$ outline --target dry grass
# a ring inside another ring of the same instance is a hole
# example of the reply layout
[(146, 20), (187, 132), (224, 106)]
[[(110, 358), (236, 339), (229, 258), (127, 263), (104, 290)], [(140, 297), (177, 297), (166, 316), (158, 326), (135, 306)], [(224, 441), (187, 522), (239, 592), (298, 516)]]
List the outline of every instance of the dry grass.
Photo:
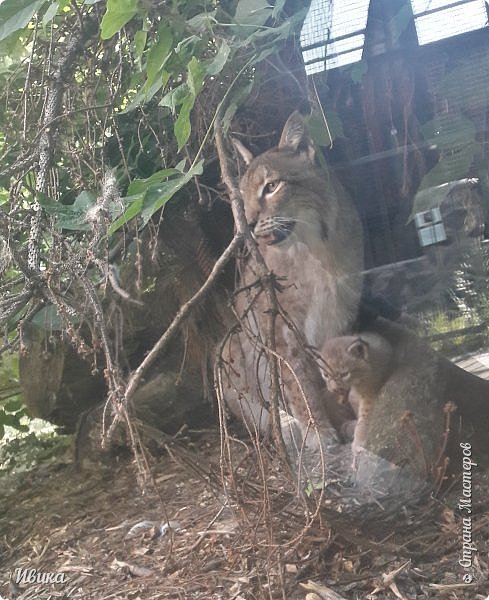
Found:
[[(484, 600), (489, 592), (487, 554), (489, 549), (488, 474), (479, 471), (474, 479), (472, 527), (473, 539), (478, 550), (473, 561), (474, 584), (463, 583), (466, 572), (458, 562), (461, 557), (462, 533), (461, 516), (456, 514), (461, 487), (455, 482), (449, 496), (390, 514), (385, 505), (385, 519), (374, 513), (358, 511), (354, 520), (323, 507), (315, 514), (315, 500), (297, 497), (270, 453), (263, 448), (259, 462), (252, 448), (238, 441), (231, 443), (241, 460), (232, 478), (233, 486), (221, 484), (220, 439), (216, 433), (208, 432), (182, 444), (176, 444), (152, 463), (155, 484), (143, 495), (136, 486), (133, 465), (123, 460), (80, 474), (69, 464), (40, 465), (14, 489), (3, 488), (0, 527), (0, 598), (36, 599), (43, 598), (124, 599), (225, 599), (306, 598), (334, 599), (333, 590), (345, 600), (404, 598), (446, 598), (454, 600)], [(8, 581), (20, 567), (65, 574), (65, 584), (34, 584), (18, 587)], [(175, 529), (161, 533), (161, 525), (170, 520)], [(262, 478), (266, 468), (266, 486)]]

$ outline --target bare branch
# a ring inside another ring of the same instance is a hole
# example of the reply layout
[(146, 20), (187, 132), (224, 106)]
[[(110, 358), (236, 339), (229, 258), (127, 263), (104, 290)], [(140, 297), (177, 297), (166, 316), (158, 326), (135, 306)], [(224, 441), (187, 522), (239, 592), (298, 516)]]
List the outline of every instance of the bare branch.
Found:
[(165, 348), (178, 330), (181, 325), (189, 316), (194, 307), (198, 305), (210, 290), (216, 281), (226, 265), (242, 242), (242, 235), (238, 232), (233, 238), (228, 246), (220, 257), (216, 262), (208, 278), (199, 290), (181, 307), (170, 325), (164, 333), (155, 344), (146, 357), (132, 375), (127, 384), (125, 395), (125, 400), (128, 401), (134, 393), (143, 375), (156, 358)]
[[(47, 94), (43, 119), (42, 132), (40, 136), (36, 153), (38, 157), (38, 169), (36, 175), (36, 193), (46, 193), (48, 182), (48, 175), (52, 165), (54, 150), (54, 138), (55, 128), (52, 124), (56, 121), (60, 114), (62, 107), (62, 101), (65, 89), (68, 72), (72, 69), (79, 54), (80, 47), (87, 35), (87, 26), (73, 33), (68, 42), (65, 52), (60, 57), (53, 73), (50, 87)], [(42, 211), (37, 197), (32, 208), (33, 212), (31, 219), (28, 247), (28, 266), (35, 271), (39, 271), (40, 253), (40, 242), (42, 226)], [(87, 18), (85, 25), (92, 25), (91, 19)]]

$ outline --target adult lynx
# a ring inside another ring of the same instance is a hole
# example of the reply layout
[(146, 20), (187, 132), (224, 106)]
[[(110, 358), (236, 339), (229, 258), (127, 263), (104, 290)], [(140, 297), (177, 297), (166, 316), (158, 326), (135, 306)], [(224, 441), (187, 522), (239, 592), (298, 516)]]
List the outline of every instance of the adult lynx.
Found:
[[(350, 201), (332, 173), (324, 173), (315, 165), (315, 152), (301, 115), (295, 111), (286, 123), (278, 146), (254, 158), (240, 143), (235, 145), (249, 166), (240, 183), (247, 218), (268, 268), (280, 279), (282, 290), (278, 295), (279, 303), (310, 346), (321, 347), (328, 338), (350, 333), (357, 316), (362, 284), (363, 244), (360, 221)], [(334, 397), (326, 391), (317, 365), (310, 361), (285, 320), (279, 317), (276, 322), (277, 353), (285, 360), (281, 362), (281, 381), (285, 407), (296, 419), (304, 432), (308, 430), (311, 416), (325, 437), (336, 436), (330, 424), (338, 425)], [(267, 406), (269, 375), (261, 344), (243, 331), (231, 339), (225, 353), (231, 366), (224, 381), (226, 400), (232, 412), (243, 420), (252, 431), (265, 431), (269, 416)], [(263, 328), (266, 301), (253, 285), (257, 279), (252, 263), (245, 259), (240, 266), (240, 287), (249, 290), (240, 294), (237, 301), (237, 312), (246, 319), (243, 328), (259, 338)], [(302, 389), (298, 386), (292, 370), (300, 380)]]

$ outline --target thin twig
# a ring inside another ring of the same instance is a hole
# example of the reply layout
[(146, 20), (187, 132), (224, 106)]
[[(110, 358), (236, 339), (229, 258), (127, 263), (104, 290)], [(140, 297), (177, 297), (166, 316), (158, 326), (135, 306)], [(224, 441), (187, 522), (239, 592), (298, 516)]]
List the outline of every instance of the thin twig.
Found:
[(139, 366), (133, 373), (128, 381), (125, 393), (126, 402), (131, 399), (144, 374), (157, 357), (165, 348), (176, 333), (181, 325), (190, 314), (196, 305), (197, 306), (206, 295), (217, 280), (226, 265), (242, 242), (242, 235), (238, 232), (233, 238), (228, 246), (220, 257), (216, 262), (208, 278), (199, 290), (184, 304), (180, 308), (169, 327), (165, 331)]

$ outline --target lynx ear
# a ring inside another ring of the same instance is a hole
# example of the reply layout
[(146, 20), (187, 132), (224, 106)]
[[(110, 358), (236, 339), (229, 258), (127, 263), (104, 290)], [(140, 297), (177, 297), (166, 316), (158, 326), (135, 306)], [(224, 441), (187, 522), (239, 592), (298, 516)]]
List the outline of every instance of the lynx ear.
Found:
[(368, 343), (360, 338), (358, 338), (347, 348), (347, 352), (356, 358), (364, 360), (367, 360), (368, 356), (368, 351), (369, 347)]
[(294, 111), (290, 116), (285, 124), (278, 147), (282, 149), (289, 149), (295, 152), (305, 152), (311, 162), (313, 162), (315, 157), (315, 150), (310, 137), (307, 131), (306, 125), (303, 117), (298, 111)]
[(253, 155), (239, 140), (235, 138), (231, 138), (232, 143), (236, 151), (237, 151), (244, 161), (246, 165), (249, 165), (253, 159)]

